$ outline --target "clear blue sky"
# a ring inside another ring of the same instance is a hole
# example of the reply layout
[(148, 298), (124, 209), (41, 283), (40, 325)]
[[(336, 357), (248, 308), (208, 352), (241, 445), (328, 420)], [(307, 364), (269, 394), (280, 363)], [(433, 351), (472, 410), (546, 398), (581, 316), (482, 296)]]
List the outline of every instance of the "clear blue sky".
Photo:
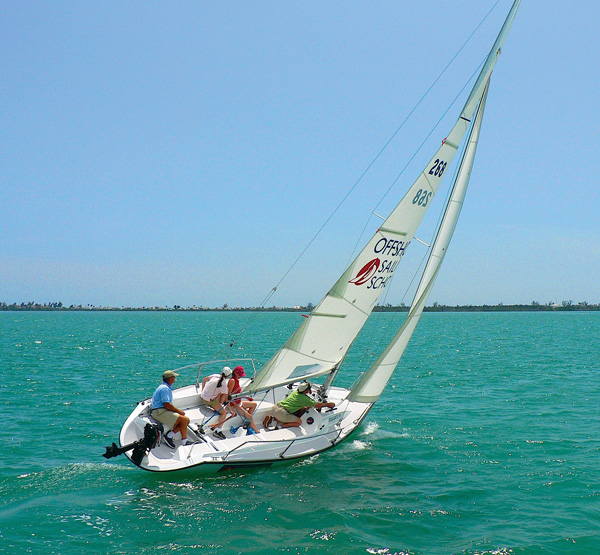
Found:
[[(6, 2), (1, 3), (0, 34), (1, 115), (0, 154), (0, 301), (131, 306), (256, 306), (268, 294), (491, 7), (496, 0), (453, 1), (203, 2)], [(599, 86), (600, 1), (564, 2), (524, 0), (493, 75), (478, 154), (462, 218), (430, 300), (446, 304), (522, 303), (570, 300), (599, 303), (600, 237)], [(283, 306), (317, 302), (344, 269), (371, 211), (489, 50), (512, 1), (502, 0), (381, 158), (377, 168), (361, 182), (268, 304)], [(462, 96), (377, 210), (386, 215), (446, 135), (466, 98)], [(406, 302), (404, 276), (399, 276), (384, 302)], [(423, 256), (422, 248), (414, 242), (405, 263)], [(428, 240), (435, 217), (418, 236)]]

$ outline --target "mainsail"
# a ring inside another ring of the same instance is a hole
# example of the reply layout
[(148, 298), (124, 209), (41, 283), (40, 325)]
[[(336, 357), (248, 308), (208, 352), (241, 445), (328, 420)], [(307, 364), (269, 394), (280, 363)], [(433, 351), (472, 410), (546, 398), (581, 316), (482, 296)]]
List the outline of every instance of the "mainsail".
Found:
[(280, 350), (261, 368), (250, 385), (245, 389), (246, 393), (269, 389), (276, 386), (324, 375), (336, 370), (375, 306), (385, 288), (390, 282), (399, 262), (431, 204), (449, 165), (460, 145), (484, 93), (498, 54), (521, 1), (516, 0), (511, 9), (458, 119), (442, 144), (400, 202), (327, 294)]

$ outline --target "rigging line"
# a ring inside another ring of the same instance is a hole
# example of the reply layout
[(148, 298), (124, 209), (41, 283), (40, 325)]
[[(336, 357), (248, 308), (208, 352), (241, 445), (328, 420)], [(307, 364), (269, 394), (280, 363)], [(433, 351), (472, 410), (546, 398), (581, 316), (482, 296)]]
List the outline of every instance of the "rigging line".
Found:
[[(367, 365), (367, 358), (372, 351), (380, 348), (383, 343), (385, 334), (387, 331), (395, 321), (397, 315), (393, 315), (388, 324), (379, 328), (372, 327), (366, 339), (366, 345), (358, 363), (362, 366)], [(368, 318), (378, 323), (382, 321), (384, 317), (384, 313), (388, 312), (383, 310), (381, 311), (373, 311), (372, 315)], [(383, 295), (383, 302), (385, 302), (389, 293), (389, 288), (388, 287)], [(390, 287), (392, 286), (395, 273), (390, 280)], [(360, 376), (367, 370), (365, 369), (360, 372)], [(378, 306), (383, 306), (379, 302)], [(363, 333), (364, 328), (360, 331)]]
[[(360, 361), (361, 364), (365, 364), (370, 351), (375, 343), (377, 349), (379, 349), (383, 343), (385, 333), (377, 333), (373, 327), (367, 338), (367, 343)], [(383, 294), (383, 299), (377, 305), (383, 307), (387, 299), (393, 284), (396, 273), (394, 272), (391, 277), (390, 281)], [(368, 318), (372, 318), (380, 323), (384, 316), (383, 315), (386, 311), (382, 310), (377, 312), (373, 311), (372, 315)], [(398, 312), (390, 318), (390, 320), (380, 331), (386, 332), (396, 321)], [(403, 302), (408, 291), (408, 287), (402, 298), (401, 302)], [(362, 375), (367, 370), (365, 369), (359, 374)], [(378, 338), (376, 342), (376, 333)]]
[[(466, 140), (462, 142), (459, 159), (459, 162), (454, 169), (454, 173), (447, 190), (445, 199), (439, 214), (435, 227), (429, 240), (430, 244), (425, 251), (421, 261), (405, 292), (402, 301), (406, 296), (410, 288), (415, 280), (429, 253), (433, 248), (436, 239), (439, 233), (444, 216), (448, 208), (449, 201), (456, 186), (456, 182), (468, 144), (470, 140), (471, 134), (475, 119), (481, 107), (482, 100), (480, 99), (477, 109), (473, 118), (472, 118)], [(490, 78), (488, 76), (488, 87)]]
[[(497, 0), (492, 7), (476, 27), (433, 82), (391, 136), (353, 185), (340, 202), (331, 213), (302, 251), (300, 253), (272, 290), (274, 292), (296, 265), (347, 199), (387, 148), (412, 115), (420, 105), (457, 57), (470, 41), (474, 35), (489, 16), (501, 0)], [(377, 206), (383, 201), (406, 167), (405, 167), (386, 192)], [(409, 162), (414, 158), (414, 154)]]
[[(400, 302), (404, 302), (417, 277), (421, 274), (421, 269), (427, 258), (428, 254), (432, 250), (433, 240), (438, 232), (447, 204), (453, 189), (451, 185), (446, 192), (446, 197), (442, 205), (442, 209), (438, 215), (438, 218), (430, 239), (429, 238), (430, 245), (426, 247), (426, 248), (419, 264), (415, 270), (412, 277), (405, 290)], [(454, 170), (454, 174), (450, 183), (453, 184), (459, 169), (458, 165)], [(465, 151), (466, 143), (461, 146), (461, 152)]]
[(408, 166), (416, 156), (436, 129), (439, 126), (443, 119), (456, 102), (466, 88), (473, 79), (480, 71), (485, 61), (485, 59), (477, 68), (466, 82), (462, 88), (431, 130), (423, 140), (421, 144), (391, 184), (377, 205), (374, 210), (376, 210), (380, 205), (400, 178)]
[[(420, 267), (426, 266), (428, 263), (439, 235), (444, 218), (449, 208), (449, 203), (456, 188), (458, 175), (463, 165), (465, 155), (469, 143), (471, 139), (474, 123), (483, 101), (484, 100), (480, 99), (476, 112), (471, 121), (466, 140), (462, 142), (459, 159), (460, 161), (455, 167), (453, 176), (450, 182), (450, 186), (447, 188), (446, 197), (439, 213), (437, 221), (427, 247), (417, 268), (414, 273), (410, 282), (406, 288), (402, 300), (405, 298), (419, 274), (423, 279), (423, 274)], [(416, 296), (411, 303), (409, 311), (413, 306), (416, 301)], [(379, 345), (383, 344), (383, 338), (380, 339)], [(418, 290), (418, 286), (415, 292), (415, 297)], [(488, 85), (489, 87), (489, 77), (488, 79)], [(424, 305), (423, 310), (426, 310)]]
[[(254, 311), (246, 322), (236, 335), (228, 342), (227, 346), (223, 346), (212, 359), (217, 359), (224, 355), (221, 353), (226, 353), (227, 349), (232, 348), (239, 338), (243, 335), (253, 322), (258, 316), (258, 311)], [(276, 288), (273, 288), (258, 307), (259, 309), (263, 308), (276, 291)]]

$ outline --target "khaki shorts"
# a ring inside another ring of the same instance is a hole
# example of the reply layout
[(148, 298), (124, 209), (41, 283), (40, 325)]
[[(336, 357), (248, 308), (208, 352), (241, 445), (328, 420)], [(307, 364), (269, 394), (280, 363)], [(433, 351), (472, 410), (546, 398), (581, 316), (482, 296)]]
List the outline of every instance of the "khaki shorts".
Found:
[(163, 408), (151, 410), (151, 416), (156, 420), (162, 423), (171, 428), (174, 427), (180, 415), (176, 413)]
[(275, 419), (282, 423), (295, 422), (300, 419), (297, 417), (278, 405), (274, 405), (269, 412)]
[(219, 400), (219, 397), (217, 397), (211, 400), (207, 400), (203, 399), (204, 403), (211, 408), (216, 411), (220, 410), (220, 409), (216, 407), (222, 406)]

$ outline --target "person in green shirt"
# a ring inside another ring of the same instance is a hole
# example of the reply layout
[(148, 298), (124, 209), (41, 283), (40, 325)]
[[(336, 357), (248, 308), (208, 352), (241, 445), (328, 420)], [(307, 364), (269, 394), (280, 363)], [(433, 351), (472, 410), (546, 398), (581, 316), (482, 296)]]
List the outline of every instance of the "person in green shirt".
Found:
[(300, 426), (302, 422), (297, 413), (302, 410), (301, 414), (306, 410), (312, 407), (319, 409), (325, 407), (334, 408), (335, 404), (331, 402), (326, 403), (318, 402), (307, 395), (311, 393), (311, 388), (309, 382), (304, 382), (299, 385), (297, 390), (293, 392), (284, 399), (275, 405), (267, 414), (263, 422), (265, 429), (269, 429), (272, 423), (273, 419), (280, 423), (282, 428), (295, 427)]

